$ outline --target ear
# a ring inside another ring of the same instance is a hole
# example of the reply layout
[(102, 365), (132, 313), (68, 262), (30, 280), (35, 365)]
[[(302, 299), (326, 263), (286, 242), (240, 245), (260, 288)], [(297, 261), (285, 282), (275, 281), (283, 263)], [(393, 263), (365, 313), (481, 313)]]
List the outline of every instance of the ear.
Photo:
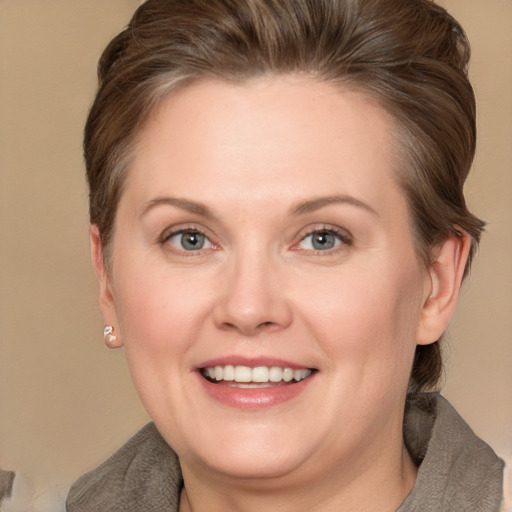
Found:
[(466, 233), (461, 231), (461, 235), (450, 236), (439, 248), (435, 258), (428, 270), (426, 281), (424, 304), (417, 336), (417, 344), (426, 345), (437, 341), (445, 331), (454, 312), (458, 299), (465, 268), (471, 245), (471, 237)]
[(117, 318), (117, 314), (110, 276), (105, 266), (102, 243), (98, 226), (93, 224), (90, 228), (90, 243), (92, 264), (99, 283), (99, 304), (105, 325), (112, 325), (115, 336), (115, 340), (108, 345), (111, 348), (119, 348), (123, 345), (118, 323)]

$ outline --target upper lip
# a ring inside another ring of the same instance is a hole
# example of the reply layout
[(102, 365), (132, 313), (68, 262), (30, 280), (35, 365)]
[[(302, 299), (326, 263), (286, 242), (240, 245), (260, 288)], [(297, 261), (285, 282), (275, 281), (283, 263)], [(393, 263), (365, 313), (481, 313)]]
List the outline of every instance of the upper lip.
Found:
[(314, 369), (306, 365), (282, 359), (270, 357), (247, 357), (234, 355), (211, 359), (203, 362), (194, 367), (196, 370), (218, 366), (225, 366), (229, 365), (236, 366), (245, 366), (253, 368), (263, 366), (270, 367), (274, 366), (277, 367), (297, 369)]

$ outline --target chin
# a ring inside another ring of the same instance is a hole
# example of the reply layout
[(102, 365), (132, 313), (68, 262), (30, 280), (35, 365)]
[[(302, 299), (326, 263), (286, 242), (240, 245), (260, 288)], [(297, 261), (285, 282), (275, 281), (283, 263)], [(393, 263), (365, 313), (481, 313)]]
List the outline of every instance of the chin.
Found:
[(188, 449), (183, 452), (176, 446), (182, 465), (190, 463), (196, 466), (202, 466), (212, 472), (230, 478), (249, 479), (274, 479), (282, 477), (292, 472), (303, 465), (310, 451), (304, 444), (304, 436), (298, 432), (290, 433), (289, 429), (281, 426), (256, 425), (252, 428), (239, 426), (206, 432), (203, 438), (196, 432), (195, 438), (186, 442)]
[(260, 448), (256, 454), (253, 450), (248, 450), (244, 453), (236, 449), (229, 449), (212, 457), (208, 464), (211, 470), (227, 477), (249, 480), (263, 480), (268, 479), (273, 480), (281, 478), (293, 472), (303, 466), (303, 458), (297, 455), (298, 449), (295, 450), (295, 454), (274, 450), (275, 451), (263, 450)]

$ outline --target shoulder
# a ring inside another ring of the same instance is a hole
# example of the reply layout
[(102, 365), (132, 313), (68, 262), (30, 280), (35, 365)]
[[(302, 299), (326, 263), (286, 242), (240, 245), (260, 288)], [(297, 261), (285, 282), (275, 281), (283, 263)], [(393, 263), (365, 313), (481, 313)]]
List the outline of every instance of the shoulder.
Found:
[(138, 510), (153, 511), (176, 511), (182, 482), (181, 473), (177, 456), (161, 436), (153, 423), (149, 423), (135, 434), (130, 440), (98, 467), (78, 479), (71, 487), (67, 500), (67, 512), (81, 512), (101, 510), (103, 512), (127, 512)]
[[(399, 510), (404, 511), (428, 510), (433, 511), (456, 510), (470, 510), (476, 512), (498, 512), (502, 497), (503, 463), (486, 443), (478, 438), (447, 400), (436, 394), (425, 397), (435, 407), (420, 408), (407, 414), (413, 415), (417, 424), (425, 423), (430, 426), (424, 433), (419, 430), (421, 439), (415, 440), (417, 446), (423, 446), (422, 460), (414, 489)], [(404, 436), (412, 435), (408, 431), (409, 418), (405, 418)], [(429, 437), (424, 437), (427, 431)]]

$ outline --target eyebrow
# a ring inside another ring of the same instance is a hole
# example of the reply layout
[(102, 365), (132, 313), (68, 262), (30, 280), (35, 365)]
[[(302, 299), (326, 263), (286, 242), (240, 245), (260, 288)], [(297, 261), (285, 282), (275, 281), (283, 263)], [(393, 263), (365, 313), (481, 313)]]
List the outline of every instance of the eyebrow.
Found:
[(300, 215), (313, 212), (332, 204), (346, 204), (361, 208), (377, 216), (379, 214), (371, 206), (361, 200), (349, 195), (334, 195), (330, 196), (321, 197), (299, 203), (291, 209), (293, 214)]
[[(314, 199), (301, 202), (292, 208), (292, 213), (296, 215), (301, 215), (314, 212), (324, 207), (334, 204), (347, 204), (361, 208), (377, 216), (379, 215), (370, 205), (350, 195), (333, 195), (331, 196), (319, 197)], [(172, 206), (191, 213), (208, 218), (215, 218), (213, 212), (204, 204), (186, 199), (170, 197), (158, 197), (147, 202), (144, 207), (141, 213), (141, 217), (157, 206), (165, 205)]]
[(140, 215), (140, 218), (149, 212), (149, 211), (158, 206), (165, 205), (172, 206), (191, 213), (209, 218), (213, 218), (215, 217), (212, 211), (205, 205), (201, 203), (185, 199), (170, 197), (158, 197), (151, 200), (146, 203)]

